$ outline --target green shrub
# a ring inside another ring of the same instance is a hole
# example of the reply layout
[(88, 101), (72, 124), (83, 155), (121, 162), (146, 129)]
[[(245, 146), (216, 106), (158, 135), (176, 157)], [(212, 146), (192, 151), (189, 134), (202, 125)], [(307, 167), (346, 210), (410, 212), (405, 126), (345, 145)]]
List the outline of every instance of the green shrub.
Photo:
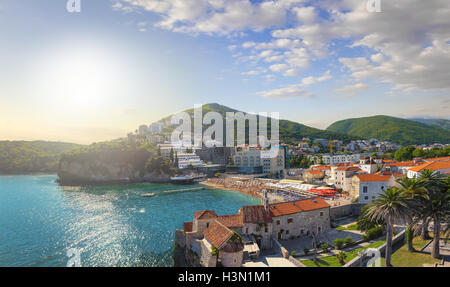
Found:
[(292, 257), (295, 257), (296, 253), (296, 251), (292, 251), (291, 254)]
[(343, 247), (344, 243), (344, 239), (340, 238), (336, 238), (333, 242), (336, 249), (341, 249)]
[(350, 235), (346, 237), (344, 241), (346, 243), (344, 244), (351, 245), (355, 243), (355, 241)]
[(321, 248), (323, 252), (327, 252), (329, 248), (329, 244), (327, 243), (323, 243), (321, 246)]
[(339, 253), (335, 255), (336, 257), (339, 261), (341, 265), (344, 265), (345, 263), (345, 259), (347, 258), (347, 254), (345, 252), (341, 251)]
[(310, 250), (306, 247), (305, 246), (303, 250), (305, 254), (306, 255), (307, 255), (309, 251)]
[(382, 226), (376, 226), (370, 229), (362, 236), (364, 240), (372, 240), (377, 238), (383, 235), (383, 232), (384, 230)]

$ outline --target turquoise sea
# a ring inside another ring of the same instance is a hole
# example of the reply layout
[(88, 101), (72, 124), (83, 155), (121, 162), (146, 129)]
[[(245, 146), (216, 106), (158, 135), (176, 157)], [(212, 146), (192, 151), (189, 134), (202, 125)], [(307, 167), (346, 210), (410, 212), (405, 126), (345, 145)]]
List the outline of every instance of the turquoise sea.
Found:
[(234, 192), (209, 189), (198, 191), (158, 195), (154, 197), (140, 197), (141, 193), (159, 193), (163, 191), (187, 187), (164, 184), (141, 184), (106, 186), (83, 188), (64, 188), (55, 183), (56, 175), (20, 175), (18, 176), (0, 176), (0, 266), (66, 266), (68, 260), (67, 251), (71, 249), (76, 250), (80, 254), (82, 266), (173, 266), (172, 251), (174, 244), (174, 230), (182, 227), (183, 222), (192, 220), (193, 212), (204, 209), (213, 209), (219, 214), (235, 214), (242, 205), (259, 204), (259, 200)]

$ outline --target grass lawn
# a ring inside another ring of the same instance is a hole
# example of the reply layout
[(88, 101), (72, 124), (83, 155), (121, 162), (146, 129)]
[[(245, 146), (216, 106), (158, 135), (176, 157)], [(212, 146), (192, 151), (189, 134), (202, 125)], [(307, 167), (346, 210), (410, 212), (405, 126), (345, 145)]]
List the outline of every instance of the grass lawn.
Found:
[[(301, 263), (308, 267), (342, 267), (342, 263), (341, 265), (339, 261), (333, 254), (333, 256), (329, 256), (317, 258), (317, 264), (312, 260), (301, 260)], [(377, 248), (384, 244), (385, 240), (383, 240), (371, 244), (363, 248), (359, 248), (345, 253), (347, 254), (347, 258), (345, 260), (346, 263), (350, 261), (356, 257), (358, 252), (365, 249), (370, 248)]]
[[(409, 252), (407, 249), (407, 243), (399, 249), (391, 256), (391, 262), (392, 266), (397, 267), (421, 267), (425, 264), (433, 264), (440, 261), (431, 257), (431, 255), (417, 252)], [(419, 250), (424, 247), (429, 240), (423, 240), (419, 237), (413, 238), (413, 245), (416, 250)], [(384, 258), (381, 263), (384, 268), (385, 265)]]
[(340, 226), (336, 227), (336, 230), (342, 230), (340, 231), (351, 230), (358, 230), (357, 225), (358, 224), (353, 224), (346, 227), (342, 226)]

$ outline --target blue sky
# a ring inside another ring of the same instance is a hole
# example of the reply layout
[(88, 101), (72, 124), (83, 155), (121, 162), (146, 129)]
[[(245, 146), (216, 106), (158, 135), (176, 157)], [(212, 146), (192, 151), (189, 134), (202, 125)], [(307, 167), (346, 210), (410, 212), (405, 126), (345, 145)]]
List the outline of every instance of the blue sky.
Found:
[(281, 117), (323, 129), (334, 121), (346, 118), (384, 114), (402, 117), (436, 117), (449, 118), (450, 88), (450, 18), (447, 1), (396, 1), (397, 7), (381, 0), (382, 13), (367, 12), (365, 1), (357, 0), (328, 1), (282, 0), (277, 1), (219, 0), (81, 0), (82, 13), (67, 13), (65, 0), (0, 0), (0, 139), (41, 139), (87, 143), (121, 137), (144, 122), (148, 124), (176, 111), (192, 108), (194, 104), (215, 102), (245, 111), (264, 112), (279, 112)]

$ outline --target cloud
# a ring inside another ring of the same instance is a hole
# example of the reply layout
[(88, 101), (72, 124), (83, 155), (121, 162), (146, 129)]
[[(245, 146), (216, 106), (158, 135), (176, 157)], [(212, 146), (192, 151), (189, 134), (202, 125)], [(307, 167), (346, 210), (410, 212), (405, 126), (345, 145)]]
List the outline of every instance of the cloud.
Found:
[(355, 93), (357, 92), (369, 89), (371, 87), (367, 85), (362, 83), (356, 83), (358, 84), (343, 86), (345, 87), (335, 89), (334, 91), (338, 93), (343, 94), (343, 97), (349, 98), (350, 97), (354, 97), (358, 94)]
[(312, 98), (315, 96), (314, 95), (305, 91), (301, 89), (299, 85), (289, 85), (289, 86), (277, 89), (259, 92), (257, 94), (262, 96), (264, 98), (285, 99), (300, 98)]
[[(347, 49), (353, 49), (358, 53), (356, 57), (338, 55), (339, 63), (348, 75), (358, 82), (368, 79), (391, 84), (394, 90), (407, 93), (416, 90), (435, 91), (439, 90), (450, 91), (450, 11), (447, 0), (408, 0), (382, 1), (382, 13), (371, 13), (367, 11), (366, 1), (356, 0), (324, 0), (315, 2), (300, 0), (256, 1), (240, 0), (116, 0), (113, 8), (124, 10), (137, 9), (158, 14), (162, 18), (155, 25), (161, 28), (177, 32), (196, 34), (221, 35), (229, 37), (239, 37), (249, 31), (260, 32), (266, 30), (270, 36), (269, 40), (258, 42), (248, 40), (238, 45), (243, 48), (236, 60), (261, 65), (275, 72), (288, 76), (297, 75), (299, 71), (307, 68), (314, 62), (340, 53), (340, 49), (336, 49), (336, 42), (349, 42)], [(364, 47), (366, 52), (361, 56), (359, 47)]]
[(311, 77), (313, 76), (306, 77), (302, 79), (301, 84), (303, 87), (318, 83), (326, 81), (333, 78), (331, 75), (330, 69), (321, 76), (319, 77)]

